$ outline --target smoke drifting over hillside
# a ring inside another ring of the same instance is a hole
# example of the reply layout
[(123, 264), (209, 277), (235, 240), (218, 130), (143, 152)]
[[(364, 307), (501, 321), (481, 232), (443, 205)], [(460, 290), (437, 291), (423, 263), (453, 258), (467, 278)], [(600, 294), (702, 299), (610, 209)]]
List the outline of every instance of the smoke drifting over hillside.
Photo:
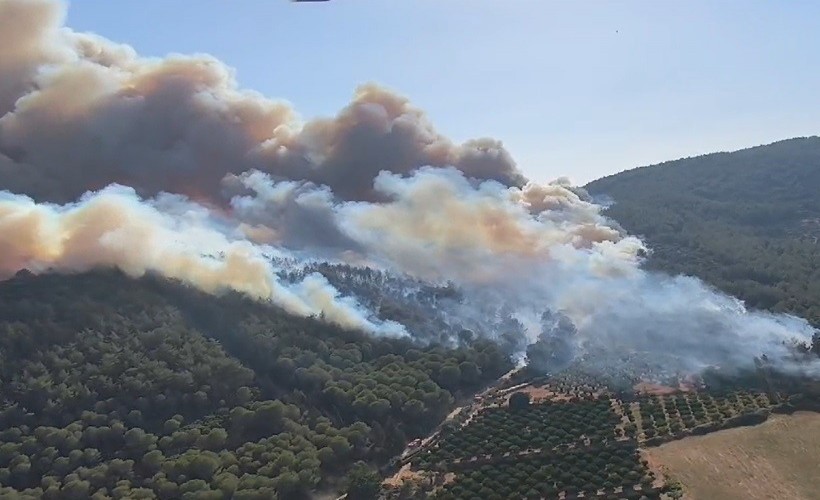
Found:
[(270, 300), (291, 313), (304, 316), (324, 314), (327, 319), (346, 327), (387, 334), (406, 334), (398, 324), (370, 322), (352, 298), (340, 298), (322, 275), (312, 274), (297, 284), (288, 286), (278, 281), (270, 264), (270, 257), (276, 255), (276, 250), (231, 237), (230, 231), (219, 231), (219, 221), (213, 220), (206, 209), (173, 195), (164, 195), (154, 200), (140, 200), (130, 187), (112, 186), (85, 196), (79, 202), (62, 206), (37, 204), (27, 197), (0, 192), (0, 277), (7, 277), (24, 268), (37, 272), (49, 270), (79, 272), (102, 266), (114, 266), (135, 277), (151, 271), (192, 284), (209, 293), (231, 288), (256, 298)]
[[(455, 309), (467, 325), (503, 304), (530, 327), (529, 342), (560, 330), (565, 352), (577, 353), (593, 342), (674, 356), (689, 370), (713, 363), (739, 367), (765, 351), (775, 361), (790, 354), (784, 343), (810, 340), (813, 331), (803, 320), (752, 312), (694, 279), (653, 274), (639, 268), (644, 245), (601, 214), (602, 208), (563, 179), (544, 185), (527, 181), (499, 141), (485, 138), (456, 144), (439, 134), (420, 111), (402, 97), (372, 84), (358, 88), (351, 103), (335, 117), (302, 122), (288, 105), (238, 88), (229, 69), (209, 56), (172, 56), (162, 59), (142, 59), (129, 47), (62, 28), (63, 6), (50, 1), (0, 0), (0, 189), (0, 271), (5, 277), (19, 270), (78, 272), (97, 266), (116, 266), (133, 275), (154, 271), (212, 292), (230, 288), (272, 302), (298, 315), (322, 315), (331, 322), (380, 334), (413, 334), (405, 326), (386, 320), (355, 297), (341, 295), (323, 276), (313, 273), (292, 284), (278, 278), (277, 258), (318, 259), (369, 265), (437, 283), (452, 281), (473, 301)], [(546, 310), (561, 315), (560, 329), (538, 320)]]

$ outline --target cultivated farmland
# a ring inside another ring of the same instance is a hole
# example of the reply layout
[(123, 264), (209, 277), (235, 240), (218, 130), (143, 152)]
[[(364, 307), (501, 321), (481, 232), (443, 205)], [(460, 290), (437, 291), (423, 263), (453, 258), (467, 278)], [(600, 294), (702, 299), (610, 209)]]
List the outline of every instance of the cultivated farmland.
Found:
[(728, 378), (715, 372), (696, 379), (682, 380), (674, 376), (634, 381), (631, 389), (624, 388), (623, 377), (617, 385), (575, 369), (550, 377), (528, 376), (525, 369), (480, 395), (441, 427), (439, 432), (401, 458), (402, 471), (386, 483), (385, 498), (412, 498), (505, 500), (510, 499), (672, 499), (684, 496), (698, 499), (811, 498), (820, 476), (820, 415), (809, 411), (787, 416), (800, 408), (815, 408), (819, 400), (804, 383), (769, 373), (762, 364), (758, 370)]
[(782, 499), (805, 500), (820, 498), (820, 414), (812, 412), (799, 412), (792, 415), (775, 415), (762, 425), (730, 429), (667, 443), (647, 450), (651, 462), (684, 484), (687, 497), (697, 500), (723, 499), (730, 500)]

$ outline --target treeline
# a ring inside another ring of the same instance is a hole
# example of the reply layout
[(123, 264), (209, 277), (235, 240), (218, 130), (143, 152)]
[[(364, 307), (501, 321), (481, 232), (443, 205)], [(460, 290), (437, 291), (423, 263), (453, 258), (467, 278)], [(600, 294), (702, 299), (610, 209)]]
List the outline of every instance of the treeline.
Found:
[(606, 212), (631, 233), (643, 236), (653, 251), (648, 263), (651, 268), (697, 276), (717, 287), (744, 300), (750, 307), (797, 314), (820, 327), (820, 198), (816, 195), (820, 180), (820, 137), (789, 140), (731, 153), (721, 153), (679, 160), (628, 171), (592, 182), (586, 187), (592, 195), (611, 197), (615, 202)]
[(356, 463), (350, 487), (373, 491), (360, 483), (369, 466), (379, 465), (403, 449), (408, 440), (429, 432), (450, 410), (455, 399), (471, 393), (511, 368), (509, 357), (494, 343), (466, 338), (456, 347), (414, 344), (411, 340), (374, 338), (308, 318), (298, 318), (235, 294), (213, 297), (158, 278), (129, 279), (117, 272), (102, 271), (72, 276), (18, 276), (0, 286), (0, 498), (194, 498), (198, 499), (307, 498), (311, 492), (343, 490), (345, 476)]
[(280, 273), (282, 279), (292, 282), (299, 282), (311, 273), (321, 273), (342, 295), (355, 297), (359, 302), (383, 320), (392, 320), (405, 326), (415, 338), (446, 345), (474, 336), (492, 337), (504, 345), (505, 350), (518, 351), (524, 348), (523, 342), (526, 338), (524, 325), (513, 314), (515, 304), (506, 304), (496, 296), (482, 296), (474, 291), (469, 294), (451, 282), (432, 284), (404, 275), (368, 267), (361, 267), (335, 263), (315, 262), (303, 266), (291, 261), (282, 261), (282, 269), (289, 269)]

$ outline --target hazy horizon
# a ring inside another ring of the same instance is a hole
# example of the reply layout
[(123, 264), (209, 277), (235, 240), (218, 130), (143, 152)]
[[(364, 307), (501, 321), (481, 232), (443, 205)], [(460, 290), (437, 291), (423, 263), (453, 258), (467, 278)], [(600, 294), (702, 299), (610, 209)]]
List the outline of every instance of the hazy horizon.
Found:
[(705, 2), (656, 4), (645, 2), (572, 4), (523, 1), (500, 5), (487, 1), (413, 2), (337, 1), (299, 4), (283, 0), (242, 3), (242, 8), (212, 0), (168, 3), (156, 0), (107, 3), (73, 0), (68, 7), (67, 26), (129, 44), (141, 54), (160, 57), (170, 53), (210, 53), (235, 69), (239, 86), (293, 103), (304, 119), (335, 115), (349, 100), (358, 84), (374, 82), (395, 90), (426, 111), (439, 131), (458, 141), (480, 136), (500, 138), (526, 175), (540, 182), (567, 175), (577, 185), (627, 169), (703, 154), (743, 149), (794, 137), (816, 135), (820, 97), (810, 90), (820, 85), (820, 69), (810, 63), (815, 35), (811, 21), (820, 15), (820, 6), (810, 3), (769, 4), (763, 2), (711, 4)]

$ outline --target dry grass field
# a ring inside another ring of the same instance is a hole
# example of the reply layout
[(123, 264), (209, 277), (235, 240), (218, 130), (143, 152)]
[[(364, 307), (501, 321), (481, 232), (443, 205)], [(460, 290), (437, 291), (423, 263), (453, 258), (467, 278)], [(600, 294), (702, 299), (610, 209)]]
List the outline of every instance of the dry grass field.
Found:
[(736, 428), (672, 442), (646, 450), (653, 467), (658, 467), (672, 478), (680, 481), (684, 486), (686, 498), (697, 500), (757, 500), (761, 499), (794, 500), (820, 500), (820, 413), (798, 412), (792, 415), (774, 415), (766, 422), (757, 426)]

